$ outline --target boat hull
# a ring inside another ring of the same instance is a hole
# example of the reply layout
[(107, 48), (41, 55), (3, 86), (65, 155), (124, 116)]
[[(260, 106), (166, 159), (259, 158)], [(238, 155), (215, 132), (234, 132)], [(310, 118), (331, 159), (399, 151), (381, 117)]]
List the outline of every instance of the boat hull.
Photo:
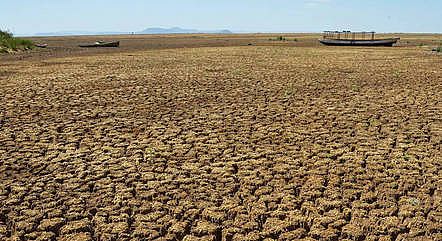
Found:
[(119, 41), (115, 42), (112, 42), (98, 43), (82, 45), (78, 45), (81, 47), (89, 48), (104, 47), (119, 47)]
[(388, 39), (367, 40), (353, 40), (333, 39), (321, 39), (319, 40), (321, 44), (332, 46), (384, 46), (391, 47), (395, 44), (396, 44), (399, 39), (400, 41), (400, 38), (390, 38)]
[(48, 46), (48, 44), (35, 44), (36, 47), (41, 48), (47, 48)]

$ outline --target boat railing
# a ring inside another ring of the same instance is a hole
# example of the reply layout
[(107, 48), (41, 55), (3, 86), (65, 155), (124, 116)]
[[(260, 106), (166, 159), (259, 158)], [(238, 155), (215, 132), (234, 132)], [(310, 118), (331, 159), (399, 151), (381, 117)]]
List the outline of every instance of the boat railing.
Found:
[(342, 31), (324, 31), (323, 35), (323, 39), (328, 39), (347, 40), (375, 40), (375, 32), (371, 31), (372, 32), (360, 32)]

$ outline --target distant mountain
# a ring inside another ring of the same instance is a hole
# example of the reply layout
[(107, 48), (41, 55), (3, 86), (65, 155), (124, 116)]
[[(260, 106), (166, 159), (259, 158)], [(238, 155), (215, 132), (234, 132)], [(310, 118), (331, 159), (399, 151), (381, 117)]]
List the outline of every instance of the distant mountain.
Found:
[(148, 28), (140, 32), (137, 33), (142, 34), (163, 34), (184, 33), (195, 33), (200, 31), (193, 29), (186, 29), (175, 27), (173, 28)]
[(228, 30), (205, 30), (189, 29), (185, 29), (177, 27), (173, 27), (175, 28), (148, 28), (140, 32), (137, 33), (140, 34), (182, 34), (201, 33), (216, 33), (227, 34), (231, 34), (232, 32)]
[(142, 31), (138, 32), (103, 32), (81, 31), (65, 31), (53, 32), (41, 33), (37, 33), (33, 36), (63, 36), (84, 35), (107, 35), (130, 34), (185, 34), (200, 33), (227, 34), (231, 34), (232, 32), (228, 30), (207, 30), (187, 29), (176, 27), (172, 28), (148, 28)]

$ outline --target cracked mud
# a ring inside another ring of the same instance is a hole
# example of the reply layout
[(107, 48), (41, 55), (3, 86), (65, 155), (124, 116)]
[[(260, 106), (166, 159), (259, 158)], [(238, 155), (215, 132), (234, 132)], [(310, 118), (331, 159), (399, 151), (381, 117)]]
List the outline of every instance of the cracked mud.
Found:
[(442, 97), (442, 61), (440, 57), (426, 54), (414, 48), (307, 48), (250, 46), (246, 47), (203, 48), (139, 51), (135, 53), (50, 59), (3, 65), (0, 76), (0, 240), (6, 240), (269, 240), (442, 240)]

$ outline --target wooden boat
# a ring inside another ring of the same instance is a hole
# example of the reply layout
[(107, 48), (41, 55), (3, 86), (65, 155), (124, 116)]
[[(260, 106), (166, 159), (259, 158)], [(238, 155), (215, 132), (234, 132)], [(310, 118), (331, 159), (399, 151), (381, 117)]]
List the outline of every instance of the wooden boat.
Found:
[(39, 44), (41, 43), (38, 43), (34, 45), (39, 48), (47, 48), (48, 46), (49, 45), (45, 43)]
[(337, 31), (325, 31), (322, 39), (319, 39), (319, 42), (325, 45), (336, 46), (386, 46), (391, 47), (398, 42), (401, 38), (391, 38), (375, 39), (375, 32), (355, 32), (345, 31), (341, 32)]
[(92, 44), (86, 44), (78, 45), (81, 47), (119, 47), (120, 42), (118, 41), (112, 42), (108, 42), (98, 41)]

